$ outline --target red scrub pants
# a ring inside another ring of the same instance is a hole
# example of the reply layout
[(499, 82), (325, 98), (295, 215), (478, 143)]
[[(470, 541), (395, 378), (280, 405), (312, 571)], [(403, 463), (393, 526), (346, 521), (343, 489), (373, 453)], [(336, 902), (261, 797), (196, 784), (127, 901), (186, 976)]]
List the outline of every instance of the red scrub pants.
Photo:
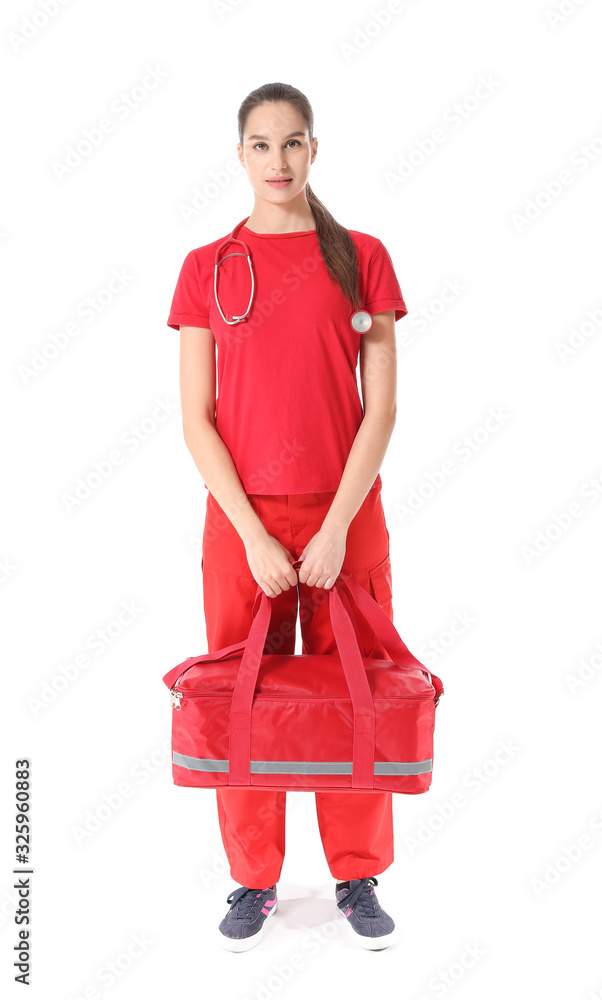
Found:
[[(392, 793), (376, 791), (314, 792), (319, 830), (330, 873), (339, 881), (378, 875), (394, 861), (393, 842)], [(252, 620), (251, 610), (258, 586), (250, 571), (243, 541), (213, 496), (208, 491), (202, 550), (203, 596), (208, 648), (211, 653), (247, 636)], [(245, 887), (263, 889), (279, 881), (284, 856), (286, 791), (222, 787), (216, 789), (219, 824), (232, 878)], [(345, 557), (341, 568), (369, 592), (392, 619), (392, 588), (389, 539), (379, 485), (370, 490), (348, 529)], [(272, 615), (263, 653), (295, 653), (297, 607), (299, 606), (303, 654), (330, 653), (337, 649), (329, 616), (329, 589), (300, 584), (272, 598)], [(266, 530), (290, 551), (294, 561), (320, 528), (336, 492), (320, 492), (283, 495), (248, 495), (248, 499)], [(364, 645), (362, 655), (389, 658), (385, 650), (358, 611), (356, 617)]]

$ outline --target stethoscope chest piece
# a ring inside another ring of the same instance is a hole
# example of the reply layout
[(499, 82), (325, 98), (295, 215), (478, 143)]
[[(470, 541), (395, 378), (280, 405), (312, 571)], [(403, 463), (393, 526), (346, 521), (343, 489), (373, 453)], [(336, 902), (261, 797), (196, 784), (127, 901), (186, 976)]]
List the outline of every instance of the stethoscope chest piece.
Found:
[(373, 324), (373, 318), (369, 313), (363, 310), (357, 310), (352, 315), (350, 319), (351, 326), (357, 333), (364, 333), (370, 330)]

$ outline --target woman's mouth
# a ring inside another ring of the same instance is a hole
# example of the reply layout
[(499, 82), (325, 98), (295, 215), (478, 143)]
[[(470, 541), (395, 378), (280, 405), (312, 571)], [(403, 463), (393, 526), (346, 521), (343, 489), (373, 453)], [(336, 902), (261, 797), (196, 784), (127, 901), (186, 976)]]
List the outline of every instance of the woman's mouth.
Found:
[(282, 179), (271, 179), (266, 182), (271, 186), (277, 188), (283, 188), (287, 186), (292, 180), (292, 178), (284, 178)]

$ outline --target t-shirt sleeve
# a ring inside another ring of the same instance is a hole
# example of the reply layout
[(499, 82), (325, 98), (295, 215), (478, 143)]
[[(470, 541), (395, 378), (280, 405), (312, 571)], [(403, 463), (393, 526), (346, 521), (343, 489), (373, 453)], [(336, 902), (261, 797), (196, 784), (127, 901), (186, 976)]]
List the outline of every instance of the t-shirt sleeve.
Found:
[(201, 290), (197, 256), (193, 250), (186, 257), (182, 265), (176, 286), (167, 323), (169, 327), (179, 330), (180, 325), (210, 328), (209, 309)]
[(383, 244), (379, 239), (377, 247), (369, 262), (366, 286), (366, 298), (365, 309), (372, 314), (391, 309), (395, 310), (395, 322), (407, 314), (407, 310), (390, 255)]

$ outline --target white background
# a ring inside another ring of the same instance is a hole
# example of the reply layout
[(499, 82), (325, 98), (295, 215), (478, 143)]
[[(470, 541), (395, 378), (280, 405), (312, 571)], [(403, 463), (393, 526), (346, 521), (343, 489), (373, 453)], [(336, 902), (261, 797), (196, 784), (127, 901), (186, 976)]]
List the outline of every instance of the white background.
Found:
[[(212, 3), (72, 0), (45, 19), (34, 0), (11, 0), (3, 5), (1, 270), (3, 282), (1, 611), (4, 624), (2, 793), (0, 925), (2, 978), (11, 987), (14, 943), (14, 759), (27, 755), (32, 761), (32, 985), (27, 995), (52, 1000), (110, 996), (262, 998), (390, 995), (401, 999), (543, 997), (576, 1000), (602, 996), (599, 950), (602, 801), (600, 782), (602, 459), (599, 446), (602, 297), (600, 286), (600, 4), (585, 2), (407, 2), (381, 25), (384, 3), (248, 0), (218, 7)], [(310, 184), (341, 224), (379, 237), (391, 254), (410, 313), (398, 325), (398, 420), (381, 473), (391, 543), (396, 627), (411, 649), (442, 678), (446, 692), (437, 711), (433, 784), (424, 796), (395, 795), (396, 861), (379, 879), (378, 897), (402, 932), (399, 946), (371, 954), (356, 947), (342, 926), (318, 833), (313, 794), (289, 795), (286, 857), (279, 889), (280, 907), (260, 946), (240, 957), (213, 946), (233, 883), (225, 863), (213, 791), (174, 787), (169, 759), (170, 701), (161, 676), (186, 656), (205, 651), (200, 554), (206, 491), (183, 441), (179, 411), (177, 333), (165, 325), (176, 280), (187, 251), (227, 233), (253, 209), (253, 193), (241, 168), (219, 189), (211, 181), (236, 161), (236, 112), (247, 92), (276, 79), (298, 86), (313, 104), (319, 149)], [(56, 168), (121, 93), (138, 92), (150, 66), (163, 78), (81, 163), (60, 177)], [(130, 281), (76, 336), (60, 337), (83, 301), (105, 289), (114, 269), (127, 271)], [(68, 506), (77, 484), (119, 449), (124, 460), (75, 506)], [(128, 625), (114, 627), (125, 601), (140, 609)], [(115, 637), (93, 653), (89, 637), (108, 629)], [(185, 219), (196, 189), (206, 192), (206, 205)], [(135, 451), (125, 443), (132, 426), (147, 429)], [(446, 137), (426, 154), (425, 140), (438, 128)], [(102, 973), (112, 961), (122, 970), (112, 985)], [(171, 410), (160, 423), (152, 419), (159, 399)], [(135, 934), (148, 944), (131, 960)], [(440, 296), (449, 284), (460, 288), (450, 302)], [(434, 488), (428, 477), (452, 469)]]

